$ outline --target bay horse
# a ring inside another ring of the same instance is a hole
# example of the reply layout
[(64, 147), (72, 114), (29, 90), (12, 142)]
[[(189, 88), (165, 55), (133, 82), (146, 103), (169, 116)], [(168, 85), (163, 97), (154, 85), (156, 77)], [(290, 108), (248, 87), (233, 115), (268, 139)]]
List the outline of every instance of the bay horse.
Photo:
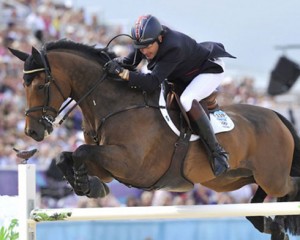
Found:
[[(83, 117), (82, 125), (85, 143), (72, 152), (62, 152), (57, 159), (57, 164), (73, 188), (76, 194), (91, 197), (104, 197), (110, 192), (106, 183), (115, 179), (126, 185), (147, 190), (163, 189), (180, 192), (189, 191), (197, 182), (218, 192), (224, 192), (238, 189), (245, 185), (255, 183), (258, 187), (250, 203), (261, 203), (269, 195), (280, 201), (300, 201), (300, 140), (292, 124), (280, 114), (270, 109), (251, 105), (236, 104), (222, 107), (235, 124), (234, 130), (217, 134), (217, 139), (229, 154), (230, 170), (223, 175), (215, 177), (212, 171), (204, 145), (197, 141), (189, 141), (186, 154), (182, 154), (181, 148), (187, 141), (178, 142), (179, 137), (170, 129), (159, 110), (161, 107), (158, 103), (160, 89), (151, 93), (145, 93), (138, 89), (130, 89), (125, 81), (118, 81), (107, 75), (104, 67), (105, 63), (113, 57), (106, 48), (101, 49), (88, 45), (67, 40), (59, 40), (46, 43), (40, 51), (33, 46), (31, 54), (10, 48), (11, 53), (24, 62), (24, 86), (27, 104), (25, 134), (38, 141), (43, 141), (45, 135), (53, 131), (53, 123), (61, 111), (67, 99), (74, 100), (81, 110)], [(278, 216), (272, 217), (246, 217), (259, 231), (271, 234), (272, 239), (288, 239), (287, 231), (296, 236), (300, 234), (300, 216)], [(179, 162), (171, 163), (177, 153), (183, 156)], [(177, 110), (172, 112), (175, 117), (180, 115)]]

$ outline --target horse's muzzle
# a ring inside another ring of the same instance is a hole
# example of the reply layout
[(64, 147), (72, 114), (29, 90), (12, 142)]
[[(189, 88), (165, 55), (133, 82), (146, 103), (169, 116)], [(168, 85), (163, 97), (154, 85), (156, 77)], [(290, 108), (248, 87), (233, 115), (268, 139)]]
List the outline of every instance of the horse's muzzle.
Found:
[[(55, 120), (55, 118), (50, 115), (44, 116), (43, 116), (39, 119), (35, 119), (35, 121), (33, 120), (29, 126), (28, 124), (25, 128), (25, 134), (30, 137), (39, 142), (43, 140), (45, 137), (46, 136), (52, 133), (53, 129), (53, 123)], [(33, 125), (31, 124), (36, 123)], [(30, 118), (33, 119), (35, 118)]]

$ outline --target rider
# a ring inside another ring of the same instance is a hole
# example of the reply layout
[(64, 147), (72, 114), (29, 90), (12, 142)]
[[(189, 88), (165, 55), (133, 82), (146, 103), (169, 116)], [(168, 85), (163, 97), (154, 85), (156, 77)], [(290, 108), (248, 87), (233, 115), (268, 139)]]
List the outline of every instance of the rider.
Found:
[[(180, 100), (191, 122), (192, 129), (195, 133), (199, 134), (208, 152), (214, 174), (218, 176), (227, 171), (229, 167), (228, 160), (228, 155), (218, 142), (214, 133), (208, 117), (205, 111), (202, 107), (199, 101), (209, 96), (220, 85), (224, 72), (224, 64), (220, 58), (224, 57), (235, 58), (230, 54), (225, 51), (224, 47), (221, 43), (209, 42), (198, 43), (193, 39), (186, 35), (162, 25), (157, 18), (151, 15), (144, 15), (139, 17), (132, 28), (131, 33), (134, 49), (127, 57), (114, 59), (107, 63), (105, 67), (109, 74), (117, 75), (124, 80), (129, 82), (129, 87), (138, 88), (145, 91), (150, 92), (158, 88), (162, 82), (166, 79), (170, 81), (185, 84), (186, 88), (180, 96)], [(137, 66), (145, 58), (148, 62), (147, 68), (151, 71), (148, 73), (144, 73), (130, 70), (125, 66)]]

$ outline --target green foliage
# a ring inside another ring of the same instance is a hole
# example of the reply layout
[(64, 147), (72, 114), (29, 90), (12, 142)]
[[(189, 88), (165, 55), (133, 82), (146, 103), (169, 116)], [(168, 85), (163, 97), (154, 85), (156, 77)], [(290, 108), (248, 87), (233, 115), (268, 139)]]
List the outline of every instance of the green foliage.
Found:
[(70, 212), (55, 213), (51, 215), (46, 214), (48, 213), (34, 213), (32, 217), (36, 222), (47, 221), (55, 221), (64, 220), (71, 216), (73, 214)]
[(10, 224), (8, 228), (5, 228), (3, 225), (0, 229), (0, 240), (15, 240), (19, 239), (19, 233), (17, 232), (15, 232), (15, 227), (19, 226), (18, 225), (18, 220), (16, 219), (12, 219)]

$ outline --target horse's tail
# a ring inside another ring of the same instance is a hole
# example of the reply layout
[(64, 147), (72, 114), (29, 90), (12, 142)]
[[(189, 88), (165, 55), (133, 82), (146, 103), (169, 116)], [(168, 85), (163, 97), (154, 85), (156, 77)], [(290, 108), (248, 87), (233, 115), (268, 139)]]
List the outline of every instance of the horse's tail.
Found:
[(289, 130), (291, 133), (293, 137), (295, 145), (294, 149), (292, 165), (291, 172), (291, 176), (300, 177), (300, 138), (293, 124), (282, 115), (277, 112), (275, 112), (280, 119)]
[[(292, 123), (285, 118), (285, 117), (280, 114), (276, 112), (277, 115), (280, 119), (290, 131), (293, 137), (295, 145), (294, 149), (292, 165), (291, 170), (291, 176), (296, 177), (300, 177), (300, 138), (297, 133)], [(300, 235), (300, 216), (298, 215), (290, 215), (285, 217), (285, 222), (284, 220), (285, 226), (285, 230), (290, 232), (291, 234), (296, 235)], [(300, 189), (297, 194), (297, 195), (293, 201), (300, 201)], [(298, 182), (300, 188), (300, 184), (298, 180)]]

